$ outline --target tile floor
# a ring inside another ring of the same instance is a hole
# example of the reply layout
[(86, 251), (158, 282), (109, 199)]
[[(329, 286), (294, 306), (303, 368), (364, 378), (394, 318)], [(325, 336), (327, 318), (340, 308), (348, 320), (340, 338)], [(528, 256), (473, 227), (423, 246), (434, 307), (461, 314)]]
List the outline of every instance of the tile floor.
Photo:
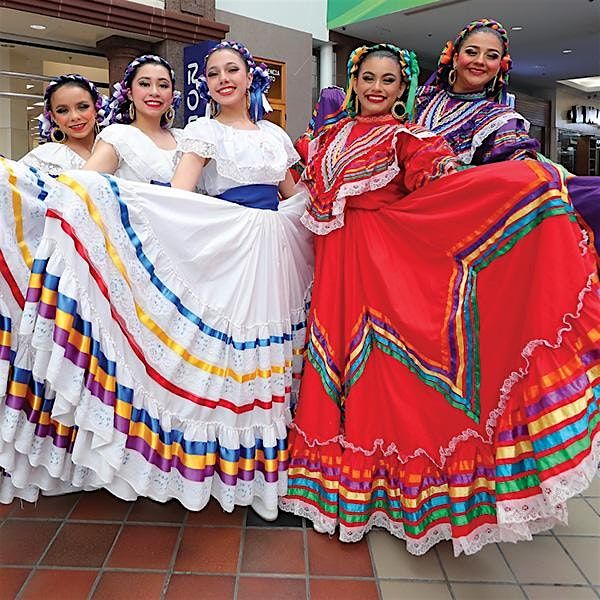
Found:
[(449, 543), (442, 544), (421, 558), (413, 557), (404, 550), (404, 544), (383, 531), (373, 531), (365, 542), (349, 545), (316, 533), (301, 519), (285, 514), (276, 522), (268, 525), (250, 510), (240, 509), (225, 515), (214, 503), (201, 513), (190, 513), (174, 502), (164, 505), (145, 500), (127, 504), (103, 492), (40, 499), (37, 506), (25, 504), (0, 505), (0, 599), (120, 600), (186, 599), (217, 600), (339, 600), (591, 600), (600, 598), (600, 479), (585, 494), (570, 501), (570, 523), (529, 543), (490, 545), (475, 556), (454, 558)]

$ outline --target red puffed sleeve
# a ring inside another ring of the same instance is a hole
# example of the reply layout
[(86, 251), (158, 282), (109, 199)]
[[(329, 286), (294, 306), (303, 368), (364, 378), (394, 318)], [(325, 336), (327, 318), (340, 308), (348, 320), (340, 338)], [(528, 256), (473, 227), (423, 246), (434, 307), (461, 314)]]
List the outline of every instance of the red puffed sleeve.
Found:
[(402, 181), (407, 191), (411, 192), (444, 175), (455, 172), (461, 165), (451, 148), (443, 137), (435, 135), (420, 126), (414, 125), (407, 125), (407, 130), (399, 134), (397, 138), (396, 151), (402, 174)]

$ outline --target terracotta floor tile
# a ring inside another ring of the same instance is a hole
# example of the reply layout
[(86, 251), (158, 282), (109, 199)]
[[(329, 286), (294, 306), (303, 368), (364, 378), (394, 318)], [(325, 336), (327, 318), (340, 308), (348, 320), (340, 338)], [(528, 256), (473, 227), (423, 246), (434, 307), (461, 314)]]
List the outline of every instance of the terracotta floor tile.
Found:
[(182, 524), (187, 511), (179, 502), (174, 500), (167, 503), (161, 503), (145, 498), (139, 498), (135, 503), (127, 518), (128, 521), (137, 521), (157, 523), (160, 522)]
[(309, 568), (310, 576), (323, 575), (373, 577), (373, 573), (369, 551), (366, 539), (356, 543), (344, 543), (335, 538), (330, 538), (326, 535), (317, 533), (310, 529), (308, 533), (308, 548)]
[(119, 521), (123, 520), (132, 503), (121, 500), (106, 491), (97, 491), (83, 494), (82, 495), (79, 502), (69, 517), (70, 520), (90, 520)]
[(234, 596), (235, 584), (235, 578), (230, 576), (206, 575), (182, 575), (174, 574), (171, 578), (166, 596), (166, 600), (211, 600), (232, 600)]
[(265, 600), (269, 599), (302, 600), (306, 600), (307, 596), (306, 585), (306, 579), (273, 578), (253, 577), (240, 577), (237, 600)]
[(11, 515), (12, 518), (41, 518), (43, 519), (64, 518), (79, 499), (80, 494), (65, 494), (65, 495), (49, 497), (40, 497), (36, 503), (23, 502), (22, 505), (17, 505)]
[(33, 564), (37, 562), (59, 526), (59, 522), (23, 521), (8, 519), (0, 528), (0, 564)]
[(30, 571), (29, 569), (15, 568), (0, 568), (0, 600), (14, 600), (22, 585), (26, 579)]
[(375, 581), (344, 579), (316, 579), (310, 578), (310, 596), (311, 600), (378, 600), (379, 596)]
[(121, 532), (109, 559), (108, 568), (127, 568), (168, 570), (173, 554), (180, 527), (138, 525), (126, 525)]
[(45, 570), (41, 569), (36, 571), (24, 590), (21, 600), (39, 600), (43, 598), (45, 600), (85, 600), (89, 594), (97, 575), (97, 571), (92, 570), (88, 571), (74, 570)]
[(92, 598), (95, 600), (119, 600), (125, 598), (128, 600), (159, 600), (160, 598), (166, 575), (165, 573), (158, 573), (112, 572), (109, 571), (104, 573)]
[(16, 500), (9, 504), (0, 504), (0, 520), (1, 520), (10, 515), (10, 514), (13, 510), (14, 509), (19, 506), (19, 501)]
[(44, 558), (41, 564), (56, 566), (101, 567), (107, 554), (118, 531), (119, 526), (115, 524), (90, 524), (66, 523), (63, 527)]
[(232, 513), (228, 513), (223, 510), (217, 501), (213, 499), (209, 503), (203, 510), (194, 512), (190, 511), (185, 526), (192, 525), (221, 526), (234, 526), (241, 527), (244, 523), (244, 519), (246, 511), (246, 507), (236, 507)]
[(237, 568), (241, 536), (241, 529), (233, 528), (204, 527), (200, 528), (186, 528), (179, 550), (175, 567), (176, 571), (192, 571), (204, 573), (227, 573), (236, 574)]
[(241, 569), (242, 573), (277, 573), (304, 574), (306, 571), (304, 555), (304, 545), (303, 534), (301, 530), (250, 529), (246, 531), (246, 535)]

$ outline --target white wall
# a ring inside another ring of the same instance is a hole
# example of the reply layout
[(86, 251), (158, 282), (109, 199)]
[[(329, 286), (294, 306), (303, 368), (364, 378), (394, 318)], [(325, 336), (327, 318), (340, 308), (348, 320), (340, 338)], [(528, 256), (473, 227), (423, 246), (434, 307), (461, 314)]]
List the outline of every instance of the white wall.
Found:
[(309, 33), (316, 39), (322, 41), (329, 41), (329, 32), (327, 28), (327, 0), (215, 0), (215, 9), (236, 14), (267, 23), (278, 25)]

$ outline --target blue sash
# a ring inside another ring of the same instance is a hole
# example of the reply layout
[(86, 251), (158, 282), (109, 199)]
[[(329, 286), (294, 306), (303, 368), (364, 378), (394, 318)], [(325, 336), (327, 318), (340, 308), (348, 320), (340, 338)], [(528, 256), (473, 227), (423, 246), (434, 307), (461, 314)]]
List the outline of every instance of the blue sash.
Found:
[(232, 188), (215, 197), (247, 207), (277, 211), (279, 202), (278, 195), (278, 186), (267, 184), (251, 184)]

